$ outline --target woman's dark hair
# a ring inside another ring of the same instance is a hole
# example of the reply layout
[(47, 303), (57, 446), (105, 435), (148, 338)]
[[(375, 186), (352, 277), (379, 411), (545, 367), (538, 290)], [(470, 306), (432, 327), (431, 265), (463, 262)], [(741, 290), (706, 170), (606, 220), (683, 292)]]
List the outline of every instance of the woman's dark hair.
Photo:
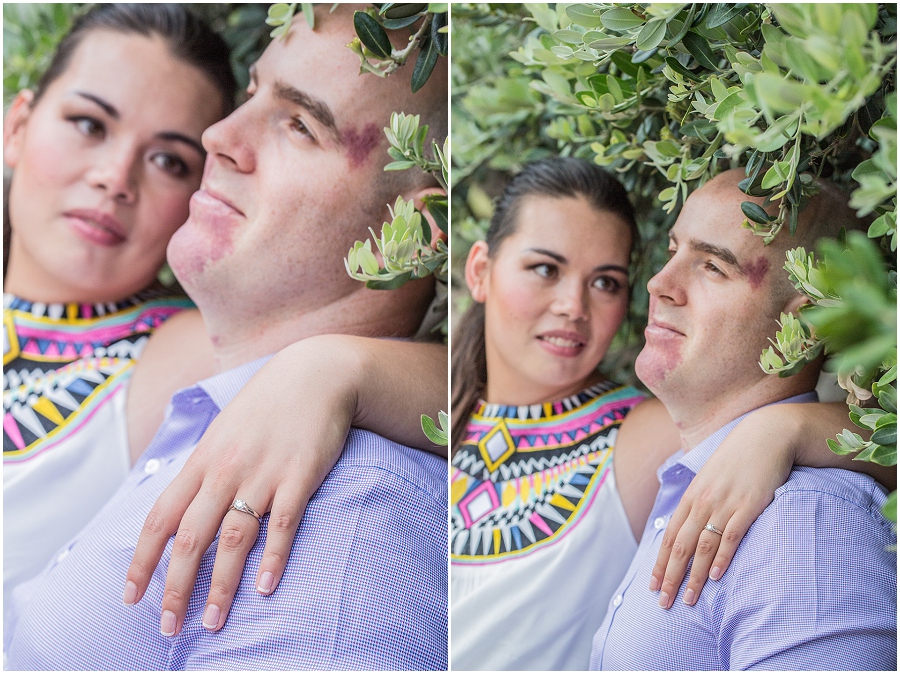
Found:
[[(234, 107), (237, 85), (231, 67), (229, 50), (224, 40), (202, 20), (179, 4), (117, 4), (98, 4), (75, 21), (72, 27), (58, 45), (49, 66), (37, 84), (32, 106), (36, 105), (51, 84), (65, 72), (76, 50), (86, 36), (97, 30), (105, 30), (128, 34), (137, 34), (145, 36), (158, 35), (166, 41), (173, 56), (200, 70), (220, 92), (223, 104), (222, 116), (229, 114)], [(8, 214), (8, 185), (4, 184), (4, 256), (3, 265), (4, 277), (7, 267), (11, 233)]]
[[(516, 232), (518, 213), (524, 198), (535, 196), (558, 198), (585, 198), (594, 209), (615, 214), (628, 226), (631, 236), (631, 248), (635, 249), (639, 236), (632, 207), (624, 188), (616, 179), (597, 166), (585, 160), (568, 157), (557, 157), (537, 161), (526, 165), (507, 185), (496, 206), (486, 237), (489, 257), (496, 255), (503, 241)], [(454, 332), (452, 344), (451, 376), (452, 386), (452, 416), (451, 445), (454, 451), (460, 446), (471, 414), (477, 402), (484, 394), (487, 381), (485, 342), (485, 309), (483, 303), (474, 303), (463, 316)]]

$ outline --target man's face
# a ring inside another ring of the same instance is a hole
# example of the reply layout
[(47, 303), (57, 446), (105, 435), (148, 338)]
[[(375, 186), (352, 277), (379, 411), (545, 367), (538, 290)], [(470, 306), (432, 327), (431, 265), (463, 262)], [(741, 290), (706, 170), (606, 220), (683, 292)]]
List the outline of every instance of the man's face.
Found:
[(356, 239), (365, 238), (367, 227), (377, 228), (387, 212), (386, 204), (396, 196), (384, 188), (383, 167), (388, 160), (384, 131), (393, 110), (411, 110), (408, 78), (359, 75), (358, 58), (344, 46), (354, 36), (350, 11), (341, 6), (334, 14), (319, 13), (314, 32), (302, 21), (295, 21), (287, 39), (275, 39), (252, 69), (248, 100), (226, 119), (208, 129), (202, 137), (208, 156), (201, 190), (192, 197), (189, 219), (173, 238), (168, 250), (169, 261), (179, 279), (205, 309), (212, 303), (233, 308), (244, 306), (261, 319), (277, 309), (309, 310), (324, 306), (362, 286), (348, 277), (341, 260)]
[(655, 393), (665, 400), (666, 396), (713, 401), (727, 398), (730, 390), (744, 390), (766, 376), (757, 363), (760, 354), (777, 328), (775, 322), (791, 297), (785, 293), (782, 250), (774, 246), (764, 247), (761, 238), (740, 227), (742, 219), (740, 204), (745, 198), (727, 176), (703, 187), (689, 198), (670, 233), (670, 261), (649, 282), (650, 301), (648, 326), (645, 331), (646, 344), (635, 363), (637, 376)]

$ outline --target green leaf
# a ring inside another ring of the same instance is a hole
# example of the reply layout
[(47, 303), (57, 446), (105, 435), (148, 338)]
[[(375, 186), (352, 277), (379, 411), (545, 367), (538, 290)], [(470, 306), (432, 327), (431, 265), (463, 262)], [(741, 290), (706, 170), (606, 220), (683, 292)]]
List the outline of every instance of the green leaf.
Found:
[(410, 16), (418, 14), (428, 9), (428, 3), (388, 3), (381, 7), (380, 14), (389, 19), (399, 19), (406, 18)]
[(412, 278), (412, 272), (406, 272), (391, 279), (385, 280), (372, 280), (366, 282), (366, 287), (370, 289), (381, 290), (393, 290), (401, 287)]
[(360, 11), (355, 11), (353, 20), (356, 33), (363, 45), (376, 55), (382, 58), (389, 58), (392, 52), (392, 47), (389, 39), (384, 29), (375, 19), (364, 12)]
[[(624, 32), (642, 25), (646, 21), (627, 8), (616, 8), (604, 12), (600, 17), (603, 26), (609, 29), (619, 32)], [(567, 13), (571, 16), (571, 8), (567, 8)]]
[(665, 62), (672, 70), (691, 80), (691, 81), (698, 82), (702, 81), (702, 77), (689, 70), (673, 57), (666, 57)]
[(718, 70), (717, 62), (716, 58), (710, 48), (707, 40), (693, 31), (689, 31), (682, 40), (682, 43), (688, 51), (701, 66), (713, 71)]
[(435, 445), (446, 446), (448, 443), (448, 437), (446, 433), (438, 428), (434, 421), (428, 416), (423, 414), (421, 417), (421, 423), (422, 429), (427, 438)]
[(420, 20), (421, 16), (418, 14), (413, 14), (411, 16), (399, 19), (384, 19), (382, 22), (383, 27), (388, 30), (396, 30), (404, 28), (413, 24)]
[(880, 428), (874, 432), (871, 438), (871, 442), (881, 445), (887, 446), (892, 445), (896, 445), (897, 441), (897, 430), (896, 421), (893, 424)]
[(640, 50), (645, 51), (657, 48), (665, 36), (666, 28), (666, 22), (662, 19), (652, 19), (644, 25), (635, 43), (635, 47)]
[(433, 39), (427, 38), (422, 45), (414, 67), (411, 86), (412, 92), (416, 92), (426, 83), (434, 68), (439, 56), (438, 47)]
[(603, 25), (600, 17), (593, 12), (593, 8), (588, 5), (580, 4), (566, 7), (566, 14), (575, 24), (583, 26), (587, 28), (597, 28)]
[(705, 23), (706, 27), (710, 29), (716, 28), (723, 25), (742, 12), (745, 9), (742, 7), (724, 3), (716, 3), (711, 5), (712, 9), (706, 16)]
[(315, 26), (314, 3), (301, 3), (301, 10), (310, 29), (314, 30)]
[(741, 203), (741, 209), (744, 215), (750, 220), (759, 224), (766, 224), (775, 220), (777, 216), (771, 216), (760, 206), (753, 202), (745, 201)]

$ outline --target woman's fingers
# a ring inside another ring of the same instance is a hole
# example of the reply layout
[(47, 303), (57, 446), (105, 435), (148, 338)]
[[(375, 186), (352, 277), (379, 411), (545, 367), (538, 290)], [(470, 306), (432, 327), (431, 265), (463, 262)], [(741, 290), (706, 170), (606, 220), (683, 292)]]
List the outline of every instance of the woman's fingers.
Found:
[[(683, 600), (685, 604), (694, 605), (699, 597), (707, 579), (710, 575), (710, 570), (714, 557), (721, 551), (725, 535), (731, 537), (731, 524), (734, 516), (723, 512), (713, 514), (707, 523), (717, 529), (719, 533), (705, 528), (700, 531), (698, 541), (691, 568), (690, 578), (683, 594)], [(717, 581), (720, 576), (712, 578)]]
[(126, 578), (123, 601), (126, 605), (133, 605), (142, 598), (158, 565), (170, 537), (176, 533), (185, 512), (200, 488), (200, 482), (191, 478), (186, 471), (182, 471), (159, 497), (144, 522)]
[(278, 585), (287, 563), (300, 522), (305, 512), (308, 499), (299, 494), (286, 497), (278, 493), (275, 498), (268, 522), (266, 543), (262, 559), (257, 574), (256, 587), (258, 592), (267, 595), (272, 593)]
[[(202, 618), (202, 625), (209, 630), (216, 631), (224, 625), (243, 573), (247, 556), (258, 538), (260, 523), (253, 515), (235, 510), (229, 510), (222, 523), (208, 597)], [(262, 497), (246, 501), (251, 507), (262, 502)]]
[[(214, 494), (201, 490), (188, 508), (178, 528), (172, 548), (161, 607), (160, 630), (163, 635), (172, 636), (180, 632), (187, 610), (188, 602), (196, 581), (202, 557), (214, 539), (227, 509)], [(247, 519), (256, 520), (252, 516), (246, 515)]]
[[(670, 518), (665, 530), (656, 562), (651, 573), (650, 590), (654, 592), (660, 590), (677, 536), (691, 512), (691, 507), (686, 504), (687, 499), (683, 498)], [(665, 520), (660, 520), (661, 525)]]
[(671, 522), (664, 535), (664, 540), (669, 536), (670, 544), (670, 550), (660, 587), (658, 604), (663, 608), (669, 609), (674, 601), (685, 574), (687, 566), (697, 547), (703, 527), (696, 511), (692, 513), (678, 530), (671, 531)]

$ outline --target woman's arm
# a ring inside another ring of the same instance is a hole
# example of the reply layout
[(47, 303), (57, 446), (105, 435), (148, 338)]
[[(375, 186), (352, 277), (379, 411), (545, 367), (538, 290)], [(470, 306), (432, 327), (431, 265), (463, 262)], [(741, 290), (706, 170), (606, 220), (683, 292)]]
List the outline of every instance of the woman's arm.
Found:
[[(866, 473), (890, 489), (896, 488), (896, 469), (833, 454), (827, 446), (826, 439), (834, 436), (850, 425), (847, 406), (842, 403), (772, 404), (754, 411), (738, 424), (692, 481), (668, 524), (650, 583), (651, 590), (661, 590), (668, 598), (665, 608), (671, 606), (683, 579), (688, 562), (693, 557), (690, 578), (684, 594), (695, 603), (708, 577), (717, 580), (725, 573), (741, 540), (755, 520), (772, 501), (776, 489), (786, 482), (793, 465), (842, 468)], [(709, 522), (724, 532), (721, 536), (703, 529)]]
[(252, 517), (227, 510), (236, 497), (243, 498), (261, 513), (270, 512), (265, 552), (255, 578), (258, 591), (266, 595), (274, 591), (285, 567), (299, 522), (309, 500), (339, 457), (350, 426), (358, 426), (395, 440), (446, 456), (446, 447), (433, 447), (421, 431), (420, 418), (423, 413), (434, 417), (447, 406), (447, 347), (439, 345), (328, 334), (303, 340), (279, 352), (258, 372), (210, 426), (179, 475), (162, 494), (148, 516), (127, 575), (125, 603), (138, 602), (146, 588), (168, 540), (176, 532), (197, 545), (175, 547), (170, 561), (162, 610), (172, 612), (180, 629), (202, 556), (222, 526), (204, 622), (210, 629), (222, 628), (244, 569), (246, 557), (257, 538), (259, 525)]

